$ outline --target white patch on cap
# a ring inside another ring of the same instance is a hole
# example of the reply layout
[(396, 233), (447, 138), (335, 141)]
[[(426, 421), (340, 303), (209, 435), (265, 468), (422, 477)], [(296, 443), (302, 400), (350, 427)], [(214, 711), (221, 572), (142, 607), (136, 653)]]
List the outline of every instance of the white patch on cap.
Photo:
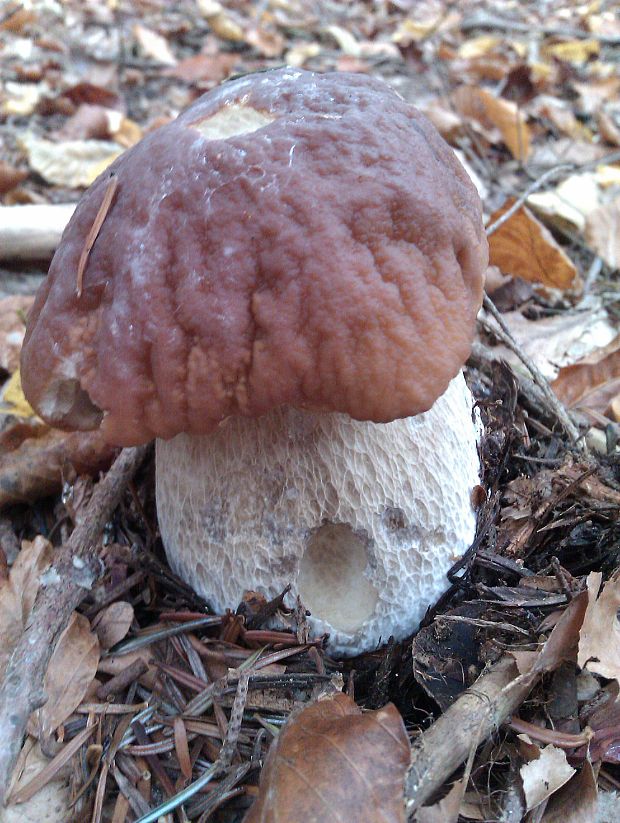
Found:
[(225, 139), (253, 132), (268, 125), (275, 120), (275, 117), (246, 105), (238, 104), (229, 104), (217, 111), (214, 115), (191, 124), (191, 127), (197, 130), (208, 139)]

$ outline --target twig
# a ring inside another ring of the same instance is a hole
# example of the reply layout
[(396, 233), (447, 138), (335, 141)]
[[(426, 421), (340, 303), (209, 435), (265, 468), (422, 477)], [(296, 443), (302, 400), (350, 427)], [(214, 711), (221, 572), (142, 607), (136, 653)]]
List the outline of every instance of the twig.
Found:
[(473, 686), (463, 693), (429, 729), (419, 735), (412, 745), (411, 765), (405, 783), (405, 798), (407, 814), (410, 818), (469, 756), (474, 737), (482, 742), (507, 719), (511, 716), (533, 687), (540, 673), (519, 676), (515, 663), (510, 657), (504, 657), (488, 671), (480, 676)]
[(487, 238), (495, 232), (515, 214), (525, 203), (530, 195), (534, 193), (544, 185), (548, 181), (564, 172), (574, 171), (574, 164), (562, 164), (552, 168), (543, 174), (528, 187), (516, 200), (511, 207), (486, 229)]
[(100, 534), (120, 500), (128, 481), (136, 472), (147, 452), (148, 446), (123, 449), (107, 474), (95, 488), (89, 503), (80, 514), (75, 528), (67, 543), (57, 551), (48, 577), (52, 582), (40, 589), (24, 632), (12, 652), (0, 690), (0, 805), (4, 802), (12, 772), (20, 750), (28, 719), (32, 711), (44, 704), (46, 699), (43, 689), (44, 677), (51, 654), (58, 637), (66, 625), (72, 612), (86, 595), (102, 571), (97, 551)]
[(521, 349), (501, 315), (489, 297), (485, 295), (483, 303), (484, 308), (492, 315), (498, 325), (494, 327), (483, 320), (480, 321), (485, 328), (500, 339), (521, 361), (531, 374), (534, 382), (540, 389), (543, 394), (548, 405), (563, 428), (574, 444), (580, 439), (580, 432), (570, 418), (566, 409), (552, 389), (547, 380), (534, 363)]

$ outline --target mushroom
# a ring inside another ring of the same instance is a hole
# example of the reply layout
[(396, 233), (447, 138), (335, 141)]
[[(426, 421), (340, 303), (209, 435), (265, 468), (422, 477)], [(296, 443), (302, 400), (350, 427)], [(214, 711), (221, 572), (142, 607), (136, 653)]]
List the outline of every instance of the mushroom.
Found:
[(248, 588), (272, 598), (291, 583), (291, 598), (300, 597), (315, 630), (329, 632), (332, 651), (349, 655), (410, 633), (447, 584), (446, 572), (471, 543), (476, 525), (469, 495), (479, 481), (478, 434), (471, 397), (460, 370), (470, 351), (488, 255), (478, 195), (460, 163), (426, 118), (381, 81), (356, 74), (319, 74), (286, 68), (232, 80), (197, 100), (173, 122), (148, 135), (111, 165), (85, 193), (67, 228), (30, 315), (22, 356), (22, 379), (26, 396), (42, 417), (59, 428), (100, 428), (111, 443), (129, 446), (156, 438), (157, 507), (162, 538), (171, 566), (218, 610), (235, 606)]

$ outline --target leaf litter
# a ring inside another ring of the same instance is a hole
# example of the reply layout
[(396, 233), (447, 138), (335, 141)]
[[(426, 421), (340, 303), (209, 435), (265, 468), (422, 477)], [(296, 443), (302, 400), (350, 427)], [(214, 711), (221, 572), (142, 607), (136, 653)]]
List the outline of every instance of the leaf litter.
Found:
[[(247, 2), (111, 3), (92, 8), (69, 1), (61, 6), (36, 1), (9, 4), (0, 19), (3, 70), (8, 74), (2, 97), (0, 191), (4, 205), (70, 203), (115, 157), (205, 91), (232, 75), (286, 63), (316, 70), (357, 70), (379, 75), (427, 112), (476, 178), (489, 225), (506, 218), (491, 236), (492, 261), (503, 279), (504, 319), (524, 357), (539, 366), (568, 406), (591, 451), (571, 443), (522, 360), (482, 324), (467, 371), (487, 427), (481, 450), (485, 469), (475, 545), (451, 576), (452, 587), (413, 639), (346, 662), (329, 659), (320, 637), (305, 639), (302, 615), (248, 596), (236, 613), (214, 616), (161, 560), (154, 513), (152, 462), (145, 464), (105, 528), (100, 555), (105, 575), (86, 595), (52, 657), (45, 681), (49, 699), (31, 718), (10, 801), (0, 820), (49, 819), (132, 821), (138, 819), (240, 820), (245, 815), (297, 815), (317, 797), (324, 820), (352, 794), (367, 814), (381, 793), (386, 819), (403, 819), (402, 793), (408, 757), (407, 734), (414, 741), (455, 705), (466, 689), (510, 654), (518, 663), (515, 680), (533, 677), (531, 693), (493, 736), (472, 747), (470, 769), (459, 767), (419, 812), (419, 820), (498, 819), (516, 803), (524, 820), (596, 820), (597, 787), (607, 792), (620, 786), (620, 712), (618, 701), (619, 415), (617, 203), (620, 195), (618, 81), (614, 71), (620, 47), (612, 11), (603, 4), (548, 9), (544, 20), (536, 4), (475, 4), (333, 3), (320, 9), (290, 0), (257, 4)], [(29, 299), (9, 298), (0, 308), (0, 367), (4, 381), (0, 435), (0, 547), (22, 545), (14, 562), (11, 548), (0, 565), (0, 660), (5, 664), (45, 578), (50, 556), (65, 543), (92, 493), (91, 478), (108, 467), (115, 453), (90, 434), (66, 435), (50, 430), (32, 416), (20, 393), (17, 361)], [(283, 753), (299, 784), (282, 781)], [(385, 727), (391, 743), (377, 749), (377, 733)], [(0, 278), (31, 276), (21, 265)], [(613, 803), (612, 793), (602, 795), (601, 809)]]

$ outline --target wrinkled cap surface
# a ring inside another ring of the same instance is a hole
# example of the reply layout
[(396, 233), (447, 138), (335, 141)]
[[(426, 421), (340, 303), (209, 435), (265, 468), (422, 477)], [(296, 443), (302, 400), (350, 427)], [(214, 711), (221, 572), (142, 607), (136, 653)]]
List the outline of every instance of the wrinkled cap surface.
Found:
[[(204, 435), (228, 415), (260, 415), (282, 405), (346, 413), (356, 419), (384, 422), (425, 411), (442, 394), (469, 354), (487, 259), (479, 198), (464, 169), (427, 119), (381, 81), (355, 74), (320, 74), (285, 68), (232, 81), (198, 99), (178, 119), (152, 133), (124, 154), (87, 190), (67, 228), (31, 313), (22, 358), (24, 393), (42, 417), (60, 428), (102, 428), (107, 439), (122, 446), (185, 432)], [(85, 266), (81, 297), (76, 290), (78, 262), (114, 175), (117, 187)]]

